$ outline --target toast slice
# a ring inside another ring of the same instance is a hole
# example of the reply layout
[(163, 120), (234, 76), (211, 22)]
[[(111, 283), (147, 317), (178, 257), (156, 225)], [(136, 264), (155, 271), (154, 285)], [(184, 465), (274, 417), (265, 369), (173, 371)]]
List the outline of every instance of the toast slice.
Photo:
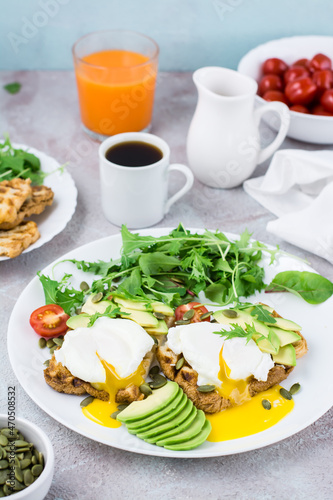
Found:
[(30, 179), (15, 178), (9, 181), (4, 181), (0, 182), (0, 224), (5, 223), (13, 223), (17, 217), (19, 211), (25, 201), (30, 198), (32, 194), (31, 181)]
[(5, 230), (0, 231), (0, 256), (6, 256), (10, 258), (16, 257), (19, 255), (27, 248), (36, 241), (37, 241), (40, 236), (36, 223), (32, 221), (27, 221), (29, 222), (24, 222), (12, 229), (4, 231)]

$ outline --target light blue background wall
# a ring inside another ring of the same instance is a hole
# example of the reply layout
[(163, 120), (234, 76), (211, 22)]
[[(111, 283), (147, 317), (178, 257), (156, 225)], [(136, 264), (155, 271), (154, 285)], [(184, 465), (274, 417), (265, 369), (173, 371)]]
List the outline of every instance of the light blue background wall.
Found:
[(328, 0), (0, 0), (0, 69), (72, 69), (71, 48), (74, 41), (83, 34), (96, 30), (112, 28), (123, 28), (136, 30), (148, 34), (156, 40), (161, 47), (160, 70), (192, 70), (205, 65), (219, 65), (235, 68), (240, 58), (251, 48), (270, 39), (299, 34), (333, 34), (333, 0)]

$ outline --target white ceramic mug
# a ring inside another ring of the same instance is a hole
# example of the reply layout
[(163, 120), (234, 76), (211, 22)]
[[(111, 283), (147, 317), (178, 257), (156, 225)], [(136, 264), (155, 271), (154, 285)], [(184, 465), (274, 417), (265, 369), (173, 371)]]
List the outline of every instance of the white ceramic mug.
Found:
[[(219, 67), (206, 67), (198, 70), (193, 74), (193, 79), (198, 91), (198, 103), (190, 127), (187, 140), (187, 152), (189, 164), (195, 175), (200, 181), (212, 187), (223, 188), (232, 188), (239, 185), (252, 174), (256, 166), (264, 161), (275, 152), (282, 143), (288, 131), (290, 116), (288, 107), (280, 102), (268, 102), (259, 109), (254, 110), (254, 101), (258, 85), (255, 80), (230, 69)], [(276, 138), (265, 149), (261, 148), (259, 132), (259, 124), (263, 114), (272, 111), (279, 116), (280, 122)]]
[[(160, 221), (169, 210), (172, 204), (181, 198), (192, 187), (194, 179), (191, 171), (187, 166), (180, 164), (170, 164), (170, 148), (164, 140), (152, 134), (137, 132), (121, 133), (108, 138), (99, 146), (99, 156), (102, 208), (107, 219), (112, 223), (118, 226), (125, 224), (130, 228), (140, 228), (152, 226)], [(131, 167), (119, 165), (106, 159), (106, 154), (109, 149), (117, 144), (136, 141), (150, 144), (158, 148), (162, 154), (162, 158), (158, 161), (147, 166)], [(186, 179), (184, 186), (175, 194), (167, 200), (168, 182), (169, 172), (175, 170), (182, 172)]]

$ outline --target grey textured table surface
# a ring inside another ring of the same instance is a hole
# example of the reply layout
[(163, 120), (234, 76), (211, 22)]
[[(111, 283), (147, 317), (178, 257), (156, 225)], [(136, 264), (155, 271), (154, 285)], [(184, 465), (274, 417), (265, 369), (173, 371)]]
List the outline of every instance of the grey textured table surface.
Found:
[[(1, 344), (0, 350), (1, 412), (6, 412), (5, 399), (8, 384), (18, 386), (17, 414), (37, 424), (47, 432), (54, 446), (56, 461), (55, 476), (47, 500), (138, 499), (261, 499), (333, 499), (332, 455), (333, 445), (332, 409), (311, 426), (288, 439), (265, 448), (237, 455), (205, 459), (168, 459), (134, 454), (98, 444), (66, 428), (51, 418), (34, 403), (19, 386), (9, 362), (6, 347), (7, 324), (13, 307), (20, 293), (40, 269), (69, 250), (98, 238), (117, 233), (118, 228), (108, 223), (101, 213), (97, 153), (98, 143), (88, 138), (81, 129), (74, 78), (71, 72), (4, 72), (0, 73), (0, 133), (7, 131), (15, 142), (27, 144), (45, 152), (62, 163), (70, 161), (69, 170), (75, 181), (79, 192), (76, 212), (64, 231), (42, 247), (10, 261), (0, 262)], [(328, 278), (333, 280), (333, 266), (322, 259), (278, 240), (264, 229), (273, 216), (246, 194), (241, 187), (230, 190), (217, 190), (206, 187), (196, 181), (192, 190), (174, 206), (158, 227), (176, 226), (180, 220), (188, 227), (205, 227), (238, 233), (247, 228), (256, 239), (279, 245), (284, 249), (308, 259), (316, 270)], [(185, 144), (187, 131), (196, 104), (196, 92), (189, 73), (164, 73), (159, 76), (152, 131), (167, 141), (171, 147), (172, 161), (186, 162)], [(2, 90), (2, 84), (20, 80), (22, 87), (21, 92), (15, 96), (7, 94)], [(282, 147), (312, 149), (317, 147), (286, 139)], [(171, 180), (169, 191), (174, 192), (183, 181), (176, 173)], [(263, 174), (268, 166), (268, 162), (256, 169), (255, 175)], [(271, 134), (264, 128), (267, 137)]]

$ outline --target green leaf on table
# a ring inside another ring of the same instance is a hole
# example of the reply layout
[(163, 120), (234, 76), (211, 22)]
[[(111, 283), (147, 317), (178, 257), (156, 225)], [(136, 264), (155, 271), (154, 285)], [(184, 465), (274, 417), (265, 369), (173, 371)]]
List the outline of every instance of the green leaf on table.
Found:
[(305, 271), (284, 271), (276, 275), (272, 281), (266, 288), (265, 293), (284, 292), (290, 292), (302, 298), (307, 302), (311, 304), (319, 304), (327, 300), (333, 293), (333, 284), (331, 281), (316, 273)]
[(21, 83), (17, 82), (13, 82), (8, 84), (7, 84), (3, 86), (3, 87), (7, 92), (11, 94), (15, 94), (19, 92), (21, 88)]

